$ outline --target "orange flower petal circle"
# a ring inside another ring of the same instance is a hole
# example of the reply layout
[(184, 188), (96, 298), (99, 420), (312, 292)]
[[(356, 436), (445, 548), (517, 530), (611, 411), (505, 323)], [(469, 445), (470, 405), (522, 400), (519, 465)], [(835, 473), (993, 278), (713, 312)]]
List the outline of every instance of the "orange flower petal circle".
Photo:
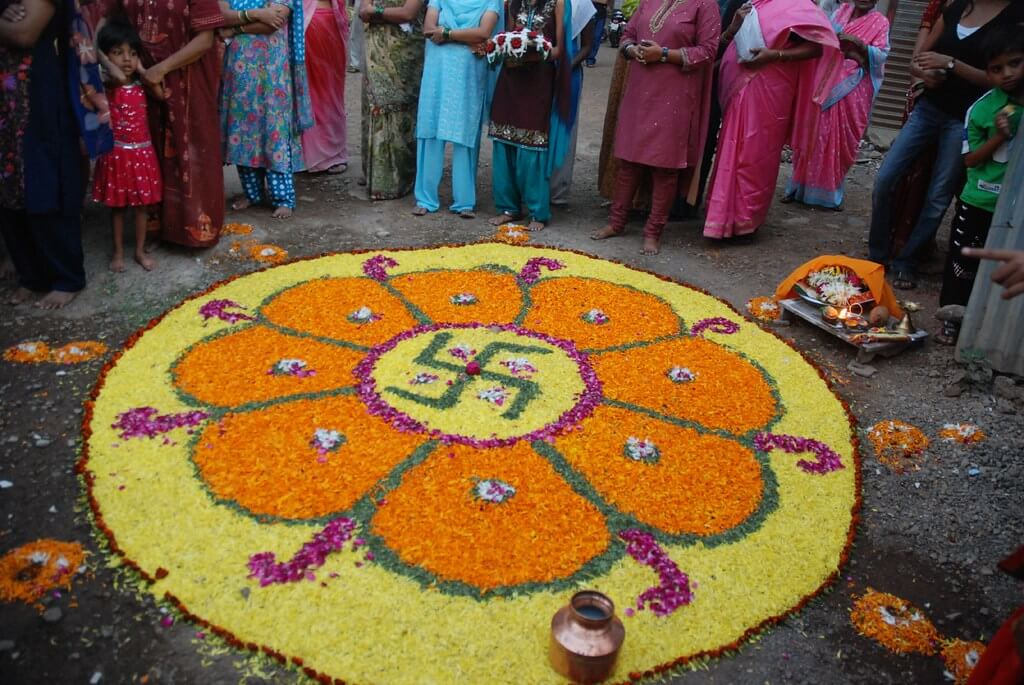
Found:
[[(573, 277), (557, 277), (538, 282), (530, 291), (531, 307), (523, 326), (557, 337), (572, 340), (579, 349), (605, 348), (630, 343), (649, 341), (659, 337), (680, 333), (681, 321), (669, 305), (659, 298), (628, 287), (594, 279)], [(582, 317), (595, 309), (607, 317), (607, 322), (600, 324), (590, 323)]]
[[(262, 313), (272, 323), (300, 332), (368, 346), (377, 345), (416, 325), (416, 321), (400, 300), (375, 281), (364, 278), (329, 278), (310, 281), (284, 291), (263, 306)], [(380, 318), (362, 324), (351, 320), (350, 316), (364, 308)]]
[(919, 653), (927, 655), (935, 655), (940, 637), (934, 625), (921, 611), (903, 599), (891, 594), (876, 591), (869, 587), (863, 596), (856, 600), (851, 611), (851, 620), (856, 630), (864, 636), (874, 639), (887, 648), (897, 653)]
[[(393, 278), (390, 283), (435, 323), (511, 323), (518, 315), (522, 307), (522, 293), (513, 274), (483, 270), (467, 271), (428, 271), (404, 275)], [(462, 294), (470, 295), (475, 301), (465, 304), (456, 304), (451, 299)]]
[(16, 363), (30, 363), (34, 364), (41, 363), (48, 361), (51, 353), (49, 345), (42, 341), (28, 341), (11, 346), (4, 350), (3, 357), (5, 361)]
[[(380, 507), (371, 522), (371, 530), (406, 563), (424, 568), (445, 580), (463, 581), (483, 590), (529, 582), (544, 582), (566, 577), (606, 550), (610, 541), (603, 514), (591, 503), (575, 493), (558, 473), (527, 444), (520, 442), (510, 447), (480, 450), (461, 445), (439, 446), (425, 462), (405, 474), (399, 487), (387, 494), (387, 505)], [(499, 503), (482, 500), (473, 495), (479, 481), (496, 477), (516, 490), (514, 495)]]
[[(737, 434), (766, 427), (778, 410), (778, 404), (766, 379), (754, 365), (739, 355), (711, 341), (700, 338), (683, 338), (637, 348), (591, 355), (590, 362), (604, 385), (605, 395), (612, 399), (635, 404), (660, 413), (699, 423), (707, 428), (724, 430)], [(688, 371), (693, 377), (691, 381), (675, 382), (668, 374), (674, 368)]]
[(84, 563), (85, 555), (84, 549), (79, 543), (47, 539), (40, 539), (10, 550), (0, 558), (0, 601), (19, 601), (30, 603), (37, 600), (50, 590), (60, 587), (70, 588), (72, 580)]
[[(764, 487), (760, 465), (750, 449), (735, 441), (685, 428), (617, 408), (601, 406), (575, 431), (555, 439), (555, 446), (565, 458), (606, 501), (643, 522), (673, 534), (689, 533), (704, 536), (721, 533), (744, 522), (760, 505)], [(655, 464), (631, 458), (624, 451), (629, 438), (653, 442), (661, 454)]]
[[(318, 518), (348, 509), (399, 463), (409, 457), (422, 440), (421, 436), (397, 432), (381, 420), (368, 415), (359, 400), (351, 395), (323, 399), (294, 401), (247, 413), (226, 415), (221, 421), (209, 423), (195, 443), (193, 458), (201, 475), (218, 498), (235, 502), (253, 513), (295, 519)], [(319, 452), (311, 442), (318, 429), (338, 432), (344, 441), (333, 451)]]
[[(208, 341), (191, 348), (173, 368), (174, 384), (197, 401), (221, 407), (236, 407), (252, 402), (259, 402), (304, 393), (318, 392), (353, 385), (352, 370), (364, 354), (347, 348), (297, 336), (288, 335), (262, 326), (253, 326)], [(269, 373), (280, 360), (301, 359), (313, 373), (305, 376), (277, 375)]]

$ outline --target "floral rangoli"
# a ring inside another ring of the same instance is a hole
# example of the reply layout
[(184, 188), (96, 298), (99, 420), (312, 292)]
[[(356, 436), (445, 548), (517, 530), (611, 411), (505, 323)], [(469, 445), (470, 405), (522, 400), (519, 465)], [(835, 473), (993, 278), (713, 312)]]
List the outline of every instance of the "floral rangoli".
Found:
[(847, 554), (859, 504), (858, 456), (849, 414), (816, 369), (784, 341), (745, 320), (725, 303), (690, 287), (601, 259), (559, 250), (487, 243), (468, 246), (336, 255), (294, 262), (230, 280), (182, 303), (141, 331), (105, 369), (86, 416), (86, 452), (80, 461), (97, 523), (123, 558), (195, 619), (236, 643), (295, 663), (326, 682), (560, 682), (546, 661), (550, 618), (578, 588), (600, 589), (619, 605), (628, 633), (613, 679), (624, 682), (735, 647), (750, 634), (801, 606), (835, 577)]

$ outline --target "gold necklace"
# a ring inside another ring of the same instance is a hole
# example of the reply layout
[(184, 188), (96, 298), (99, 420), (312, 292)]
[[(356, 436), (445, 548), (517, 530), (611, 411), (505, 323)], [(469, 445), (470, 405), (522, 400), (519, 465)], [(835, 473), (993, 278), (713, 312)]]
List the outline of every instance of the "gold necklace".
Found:
[(652, 37), (663, 28), (665, 22), (670, 14), (680, 5), (687, 0), (664, 0), (661, 6), (650, 19), (649, 26)]

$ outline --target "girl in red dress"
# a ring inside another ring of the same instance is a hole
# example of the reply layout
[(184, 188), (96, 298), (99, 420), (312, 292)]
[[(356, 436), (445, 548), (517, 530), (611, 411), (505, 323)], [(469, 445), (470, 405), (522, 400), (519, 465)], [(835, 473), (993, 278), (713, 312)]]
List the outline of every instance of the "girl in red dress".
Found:
[(125, 214), (128, 207), (135, 207), (135, 259), (146, 271), (154, 269), (155, 263), (144, 251), (147, 222), (147, 208), (160, 203), (162, 195), (161, 175), (151, 140), (147, 116), (146, 92), (138, 79), (143, 75), (138, 56), (141, 46), (141, 41), (134, 27), (123, 20), (112, 18), (102, 28), (97, 41), (106, 75), (114, 141), (113, 149), (98, 159), (94, 175), (93, 199), (111, 208), (114, 250), (109, 269), (116, 272), (124, 272), (123, 239)]

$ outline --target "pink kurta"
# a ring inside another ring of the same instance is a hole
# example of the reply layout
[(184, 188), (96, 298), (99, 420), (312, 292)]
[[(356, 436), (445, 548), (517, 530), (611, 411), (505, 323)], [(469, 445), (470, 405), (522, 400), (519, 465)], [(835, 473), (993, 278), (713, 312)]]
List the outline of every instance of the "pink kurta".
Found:
[(754, 0), (766, 45), (771, 51), (792, 47), (791, 33), (823, 47), (822, 57), (794, 62), (773, 62), (756, 70), (739, 63), (735, 44), (731, 44), (723, 57), (720, 74), (720, 95), (724, 111), (713, 174), (709, 185), (704, 236), (712, 238), (722, 238), (753, 233), (764, 221), (769, 210), (777, 179), (782, 148), (787, 141), (812, 140), (815, 133), (802, 123), (815, 118), (805, 116), (804, 112), (819, 107), (836, 82), (840, 57), (838, 40), (828, 18), (811, 0)]
[(348, 22), (343, 3), (333, 0), (331, 9), (318, 6), (315, 0), (304, 0), (304, 11), (307, 71), (314, 126), (302, 133), (302, 149), (306, 171), (325, 171), (336, 165), (348, 162), (346, 129), (347, 120), (344, 100), (347, 58)]
[(850, 91), (833, 103), (836, 95), (830, 97), (823, 112), (818, 112), (817, 137), (810, 149), (794, 148), (793, 175), (786, 195), (803, 203), (832, 208), (841, 206), (843, 199), (843, 183), (845, 176), (856, 160), (859, 144), (867, 128), (876, 86), (880, 84), (883, 64), (889, 48), (889, 22), (883, 14), (873, 10), (852, 20), (853, 4), (843, 4), (834, 14), (833, 23), (839, 30), (861, 39), (871, 50), (869, 67), (864, 69), (853, 59), (844, 59), (841, 70), (841, 85), (861, 76), (858, 84)]
[(666, 63), (644, 64), (631, 61), (616, 129), (614, 153), (619, 159), (668, 170), (700, 167), (710, 105), (711, 69), (718, 45), (721, 18), (717, 4), (712, 0), (643, 0), (626, 27), (623, 40), (629, 44), (649, 40), (672, 50), (683, 49), (691, 68), (684, 71), (680, 66)]

